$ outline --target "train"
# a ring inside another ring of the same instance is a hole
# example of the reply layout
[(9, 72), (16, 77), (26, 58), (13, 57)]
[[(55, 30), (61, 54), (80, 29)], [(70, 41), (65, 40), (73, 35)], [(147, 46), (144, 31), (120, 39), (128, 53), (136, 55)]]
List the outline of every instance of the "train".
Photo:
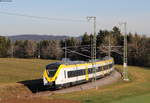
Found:
[(114, 69), (114, 59), (112, 58), (105, 58), (101, 60), (89, 61), (90, 62), (79, 61), (73, 61), (65, 63), (63, 62), (57, 62), (46, 65), (43, 75), (43, 82), (44, 86), (47, 86), (57, 88), (68, 87), (74, 85), (91, 81), (95, 79), (98, 79), (104, 77), (106, 75), (110, 74)]

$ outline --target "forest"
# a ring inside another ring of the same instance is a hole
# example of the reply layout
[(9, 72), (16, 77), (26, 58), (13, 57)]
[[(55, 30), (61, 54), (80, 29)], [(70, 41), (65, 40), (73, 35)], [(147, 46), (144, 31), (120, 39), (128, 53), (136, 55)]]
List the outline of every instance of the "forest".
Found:
[[(39, 41), (29, 40), (20, 40), (12, 41), (8, 38), (3, 36), (0, 36), (0, 57), (3, 58), (31, 58), (50, 59), (56, 59), (60, 60), (66, 56), (66, 57), (71, 59), (72, 60), (82, 60), (87, 61), (91, 59), (92, 58), (88, 58), (91, 56), (91, 44), (93, 36), (92, 34), (87, 34), (86, 32), (80, 37), (82, 38), (72, 37), (68, 37), (67, 36), (65, 40), (43, 40)], [(116, 64), (122, 64), (123, 62), (123, 54), (124, 36), (121, 32), (119, 28), (113, 26), (112, 30), (100, 30), (97, 34), (96, 47), (97, 45), (97, 59), (100, 59), (104, 57), (109, 55), (114, 58)], [(128, 51), (127, 49), (128, 59), (128, 65), (142, 66), (149, 67), (150, 67), (150, 37), (144, 36), (146, 35), (141, 35), (137, 33), (128, 33), (127, 35), (127, 39), (128, 45), (127, 43)]]

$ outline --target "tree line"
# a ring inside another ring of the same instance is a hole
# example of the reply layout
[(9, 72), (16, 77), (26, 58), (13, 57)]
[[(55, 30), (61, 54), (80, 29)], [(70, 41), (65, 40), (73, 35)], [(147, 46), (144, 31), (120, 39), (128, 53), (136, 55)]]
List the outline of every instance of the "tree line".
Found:
[[(18, 40), (14, 42), (7, 38), (2, 36), (0, 36), (0, 57), (3, 58), (7, 57), (22, 58), (31, 58), (52, 59), (61, 59), (65, 57), (69, 58), (72, 60), (90, 60), (91, 52), (91, 44), (93, 36), (94, 35), (90, 34), (84, 33), (83, 36), (82, 36), (78, 38), (74, 37), (69, 37), (65, 39), (67, 40), (43, 40), (39, 41), (27, 40)], [(119, 28), (115, 27), (114, 26), (112, 30), (100, 30), (97, 34), (97, 41), (96, 39), (97, 45), (97, 58), (101, 58), (109, 55), (113, 57), (114, 57), (115, 63), (119, 64), (123, 63), (123, 54), (124, 36), (121, 32)], [(143, 35), (129, 33), (128, 35), (127, 33), (128, 49), (128, 65), (146, 66), (150, 67), (150, 38)], [(66, 53), (64, 52), (67, 51)]]

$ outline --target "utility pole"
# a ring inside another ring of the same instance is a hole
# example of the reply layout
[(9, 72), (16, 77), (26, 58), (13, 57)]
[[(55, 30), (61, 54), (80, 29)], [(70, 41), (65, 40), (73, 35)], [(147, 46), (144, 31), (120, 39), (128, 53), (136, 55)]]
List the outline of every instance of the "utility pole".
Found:
[(67, 64), (67, 39), (65, 39), (65, 64)]
[(110, 35), (112, 34), (109, 34), (109, 42), (108, 53), (109, 59), (111, 56), (111, 42), (110, 44), (111, 40), (110, 42)]
[(41, 50), (40, 52), (41, 48), (41, 42), (39, 41), (38, 54), (38, 59), (40, 59), (41, 55)]
[(88, 22), (89, 20), (93, 20), (94, 22), (93, 21), (94, 25), (94, 32), (93, 37), (91, 41), (91, 55), (92, 63), (94, 70), (93, 68), (94, 72), (93, 70), (94, 74), (94, 77), (96, 89), (97, 89), (96, 80), (96, 17), (94, 16), (88, 16), (87, 18)]
[(128, 74), (127, 61), (127, 26), (126, 28), (127, 23), (125, 22), (124, 22), (120, 24), (124, 25), (124, 56), (123, 54), (124, 57), (123, 62), (124, 60), (123, 67), (123, 80), (125, 81), (129, 81)]

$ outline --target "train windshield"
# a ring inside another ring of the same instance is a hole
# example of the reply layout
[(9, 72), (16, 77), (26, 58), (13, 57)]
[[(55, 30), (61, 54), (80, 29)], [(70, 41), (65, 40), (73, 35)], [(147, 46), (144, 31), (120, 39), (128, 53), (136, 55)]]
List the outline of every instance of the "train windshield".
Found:
[(46, 67), (47, 72), (49, 77), (53, 77), (61, 64), (59, 63), (55, 63), (51, 64), (48, 64)]

